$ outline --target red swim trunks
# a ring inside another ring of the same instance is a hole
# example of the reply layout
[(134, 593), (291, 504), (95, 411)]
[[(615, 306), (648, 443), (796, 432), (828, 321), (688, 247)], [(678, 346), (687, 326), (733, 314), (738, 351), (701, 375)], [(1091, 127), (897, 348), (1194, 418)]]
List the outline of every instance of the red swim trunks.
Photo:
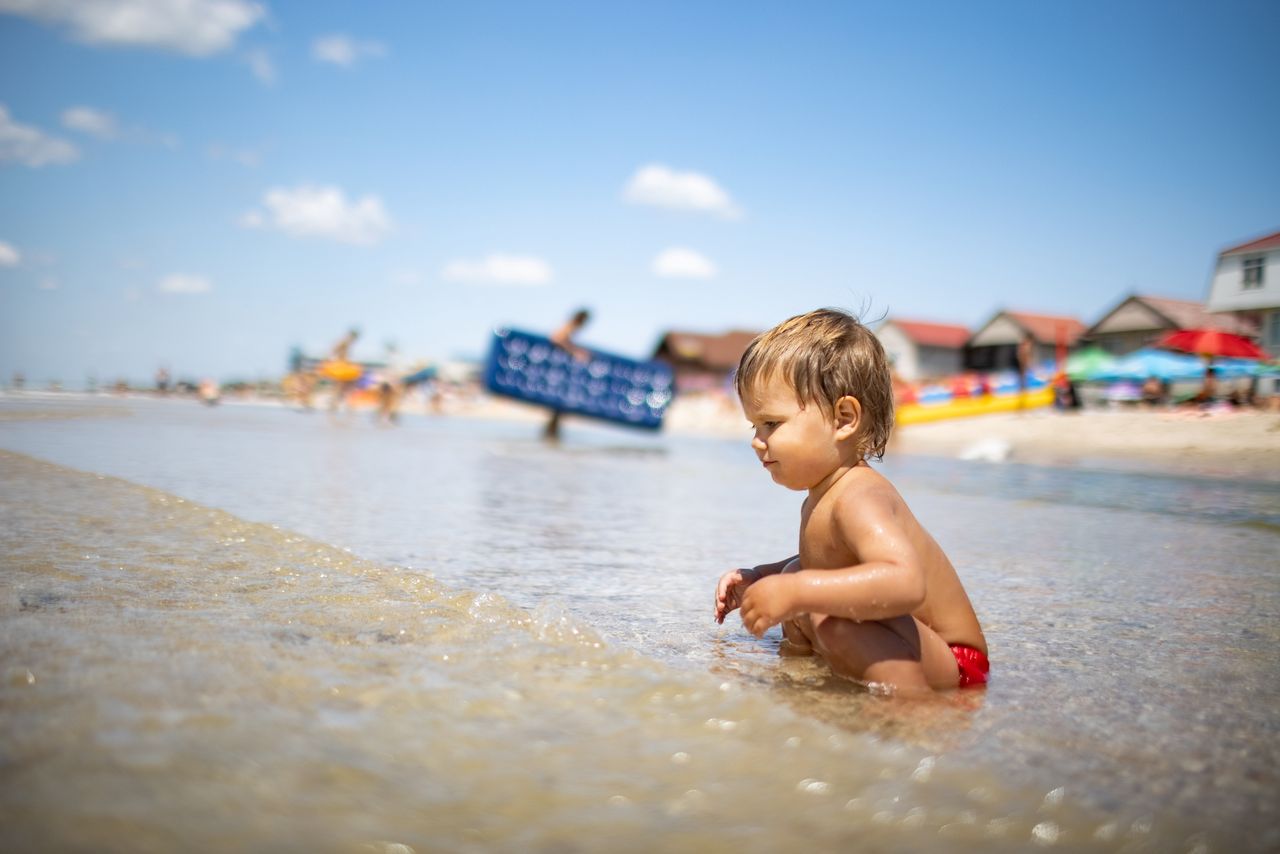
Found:
[(956, 659), (960, 676), (958, 687), (962, 688), (985, 685), (988, 680), (988, 675), (990, 667), (988, 657), (978, 649), (966, 645), (959, 644), (949, 646)]

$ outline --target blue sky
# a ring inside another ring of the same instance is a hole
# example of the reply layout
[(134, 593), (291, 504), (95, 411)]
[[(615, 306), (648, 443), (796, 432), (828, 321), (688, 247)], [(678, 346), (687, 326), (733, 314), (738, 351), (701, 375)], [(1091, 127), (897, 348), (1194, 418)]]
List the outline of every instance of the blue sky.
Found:
[(762, 329), (806, 309), (833, 304), (908, 318), (978, 325), (1002, 308), (1074, 315), (1089, 324), (1131, 292), (1203, 300), (1217, 250), (1280, 227), (1280, 4), (1272, 2), (872, 3), (385, 3), (222, 0), (0, 0), (0, 379), (21, 370), (31, 382), (148, 381), (162, 364), (179, 377), (278, 377), (293, 344), (318, 355), (353, 324), (364, 332), (354, 355), (376, 359), (390, 340), (409, 358), (481, 357), (495, 324), (549, 330), (580, 304), (595, 309), (583, 340), (627, 355), (648, 355), (664, 330)]

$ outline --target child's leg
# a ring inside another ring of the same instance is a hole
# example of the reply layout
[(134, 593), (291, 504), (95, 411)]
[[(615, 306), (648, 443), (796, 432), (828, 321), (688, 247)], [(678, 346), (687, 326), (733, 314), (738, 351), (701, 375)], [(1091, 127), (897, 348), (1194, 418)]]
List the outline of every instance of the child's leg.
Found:
[[(813, 643), (806, 631), (808, 621), (806, 615), (801, 615), (798, 619), (784, 621), (781, 625), (784, 639), (779, 648), (779, 655), (796, 657), (812, 655), (814, 651)], [(799, 559), (797, 558), (787, 563), (781, 573), (799, 572), (801, 568)]]
[(905, 692), (923, 692), (953, 688), (959, 684), (959, 673), (955, 658), (946, 642), (934, 631), (909, 615), (882, 621), (858, 621), (815, 614), (809, 616), (809, 636), (815, 647), (837, 674), (860, 681), (887, 684)]

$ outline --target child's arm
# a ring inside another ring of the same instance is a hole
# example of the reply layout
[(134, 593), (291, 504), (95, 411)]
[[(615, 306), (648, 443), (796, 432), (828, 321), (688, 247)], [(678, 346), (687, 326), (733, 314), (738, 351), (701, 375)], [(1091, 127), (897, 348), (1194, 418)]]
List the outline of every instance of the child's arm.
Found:
[(810, 569), (779, 575), (750, 586), (740, 599), (744, 627), (760, 637), (771, 627), (803, 613), (818, 613), (862, 621), (887, 619), (911, 613), (923, 604), (926, 592), (925, 575), (917, 553), (896, 515), (894, 505), (885, 499), (863, 496), (856, 502), (846, 501), (836, 508), (833, 530), (861, 560), (857, 565), (827, 569)]
[(740, 568), (728, 571), (722, 575), (717, 586), (715, 614), (718, 623), (723, 623), (724, 618), (741, 604), (743, 594), (750, 585), (762, 578), (780, 573), (791, 561), (798, 560), (798, 554), (773, 563), (759, 565), (750, 569)]

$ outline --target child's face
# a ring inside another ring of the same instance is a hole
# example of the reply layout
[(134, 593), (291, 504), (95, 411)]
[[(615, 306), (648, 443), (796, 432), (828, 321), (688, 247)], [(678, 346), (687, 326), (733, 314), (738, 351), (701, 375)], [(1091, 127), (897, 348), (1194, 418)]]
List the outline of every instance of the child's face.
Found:
[(775, 482), (794, 490), (806, 490), (814, 488), (843, 463), (836, 435), (837, 425), (832, 408), (812, 401), (802, 407), (789, 383), (776, 375), (758, 383), (742, 400), (745, 415), (754, 428), (752, 447)]

